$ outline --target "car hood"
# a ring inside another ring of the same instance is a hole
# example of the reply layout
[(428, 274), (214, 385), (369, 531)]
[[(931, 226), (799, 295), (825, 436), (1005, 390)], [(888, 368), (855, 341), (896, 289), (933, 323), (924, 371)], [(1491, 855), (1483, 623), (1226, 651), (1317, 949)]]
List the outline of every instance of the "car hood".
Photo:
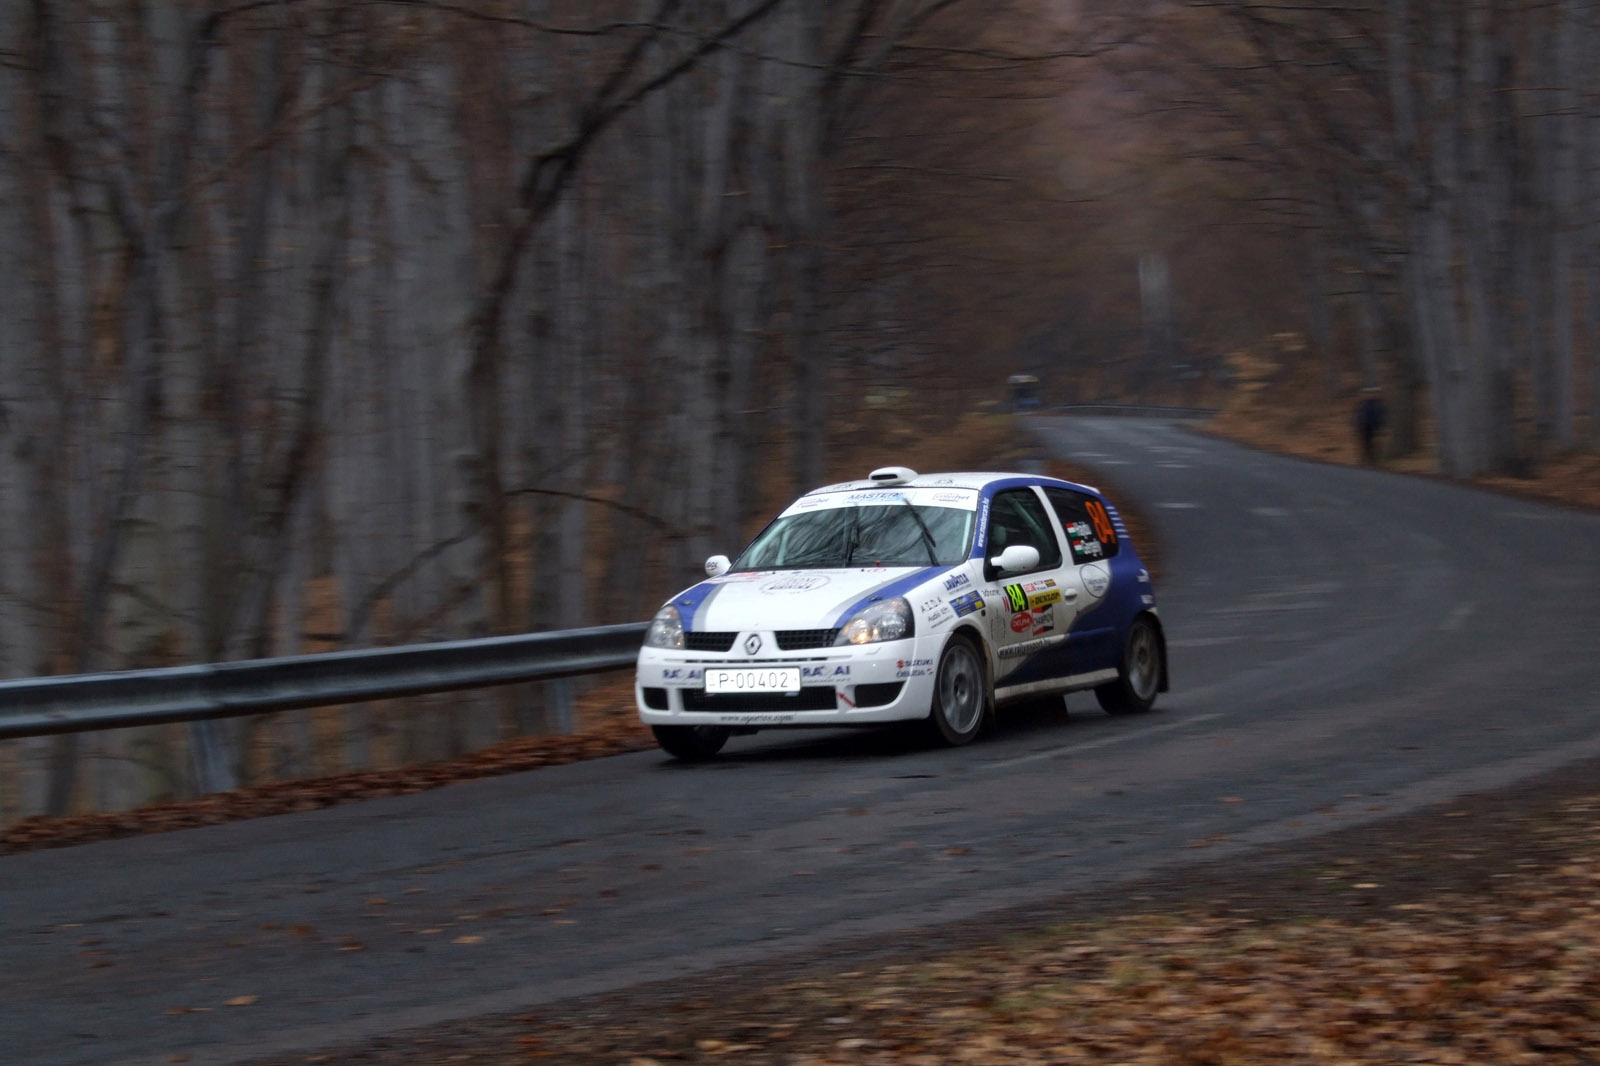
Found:
[(695, 632), (726, 631), (821, 629), (838, 627), (871, 601), (899, 596), (956, 567), (926, 567), (738, 572), (707, 580), (671, 600), (679, 610), (686, 630)]

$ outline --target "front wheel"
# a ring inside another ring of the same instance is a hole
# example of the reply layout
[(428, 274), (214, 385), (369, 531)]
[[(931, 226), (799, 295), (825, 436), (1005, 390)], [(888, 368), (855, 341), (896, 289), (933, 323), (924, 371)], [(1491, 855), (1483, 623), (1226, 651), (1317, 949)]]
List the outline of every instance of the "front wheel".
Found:
[(951, 746), (965, 745), (975, 739), (981, 728), (988, 709), (988, 697), (983, 666), (977, 650), (968, 640), (959, 637), (951, 640), (942, 653), (936, 673), (931, 718), (939, 739)]
[(1155, 702), (1162, 676), (1162, 654), (1156, 626), (1147, 616), (1141, 616), (1132, 624), (1119, 667), (1117, 679), (1095, 688), (1095, 695), (1102, 708), (1110, 714), (1132, 714), (1148, 711)]
[(669, 754), (681, 760), (695, 762), (708, 760), (715, 757), (725, 744), (731, 734), (729, 728), (717, 726), (680, 726), (652, 725), (652, 731), (660, 747)]

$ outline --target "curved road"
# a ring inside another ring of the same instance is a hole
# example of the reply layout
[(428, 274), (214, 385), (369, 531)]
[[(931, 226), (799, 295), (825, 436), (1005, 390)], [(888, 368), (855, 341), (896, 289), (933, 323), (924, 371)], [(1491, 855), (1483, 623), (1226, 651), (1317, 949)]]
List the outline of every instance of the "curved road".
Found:
[(1133, 419), (1035, 419), (1047, 451), (1097, 470), (1156, 523), (1162, 543), (1161, 603), (1171, 642), (1174, 688), (1150, 716), (1110, 719), (1079, 695), (1065, 714), (1034, 711), (1003, 717), (999, 734), (963, 751), (928, 749), (899, 734), (767, 734), (733, 741), (720, 763), (688, 768), (647, 752), (312, 813), (0, 859), (0, 1060), (27, 1064), (221, 1062), (350, 1040), (432, 1021), (530, 1005), (823, 946), (860, 935), (900, 931), (1115, 884), (1170, 866), (1359, 822), (1509, 781), (1600, 751), (1600, 518), (1432, 482), (1260, 455), (1162, 423)]

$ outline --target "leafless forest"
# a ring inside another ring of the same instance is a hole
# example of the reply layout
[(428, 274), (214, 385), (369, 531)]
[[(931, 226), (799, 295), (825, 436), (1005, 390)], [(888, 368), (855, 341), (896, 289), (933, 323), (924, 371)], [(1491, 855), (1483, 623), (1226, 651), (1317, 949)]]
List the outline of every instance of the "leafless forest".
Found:
[[(1590, 0), (1367, 0), (1303, 3), (1008, 0), (0, 0), (0, 677), (121, 669), (637, 620), (776, 501), (830, 476), (841, 442), (947, 430), (1019, 369), (1040, 374), (1050, 400), (1169, 399), (1226, 387), (1229, 355), (1296, 337), (1296, 359), (1336, 397), (1379, 384), (1391, 400), (1395, 448), (1433, 447), (1446, 474), (1530, 471), (1552, 453), (1595, 446), (1600, 367), (1600, 6)], [(571, 727), (571, 684), (415, 703), (0, 745), (0, 817), (83, 806), (111, 808), (266, 778), (437, 757), (520, 732)]]

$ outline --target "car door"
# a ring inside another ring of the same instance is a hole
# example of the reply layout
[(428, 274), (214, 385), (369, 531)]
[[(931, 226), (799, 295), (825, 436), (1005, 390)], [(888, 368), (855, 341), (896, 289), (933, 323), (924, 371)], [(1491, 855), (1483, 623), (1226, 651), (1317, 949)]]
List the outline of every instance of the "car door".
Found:
[(1045, 487), (1043, 491), (1061, 527), (1067, 543), (1068, 566), (1074, 573), (1074, 582), (1082, 591), (1077, 603), (1077, 617), (1071, 626), (1068, 652), (1076, 673), (1115, 667), (1121, 647), (1114, 617), (1109, 610), (1099, 610), (1105, 603), (1110, 582), (1112, 561), (1119, 554), (1120, 544), (1115, 527), (1103, 502), (1088, 494), (1057, 487)]
[(996, 688), (1036, 685), (1069, 673), (1067, 659), (1060, 653), (1082, 592), (1073, 564), (1063, 551), (1060, 539), (1041, 495), (1035, 487), (1024, 486), (997, 491), (990, 505), (986, 545), (986, 558), (994, 558), (1008, 547), (1022, 543), (1038, 549), (1041, 563), (1029, 572), (997, 574), (985, 563), (985, 600), (996, 605), (989, 618), (990, 636), (997, 655)]

